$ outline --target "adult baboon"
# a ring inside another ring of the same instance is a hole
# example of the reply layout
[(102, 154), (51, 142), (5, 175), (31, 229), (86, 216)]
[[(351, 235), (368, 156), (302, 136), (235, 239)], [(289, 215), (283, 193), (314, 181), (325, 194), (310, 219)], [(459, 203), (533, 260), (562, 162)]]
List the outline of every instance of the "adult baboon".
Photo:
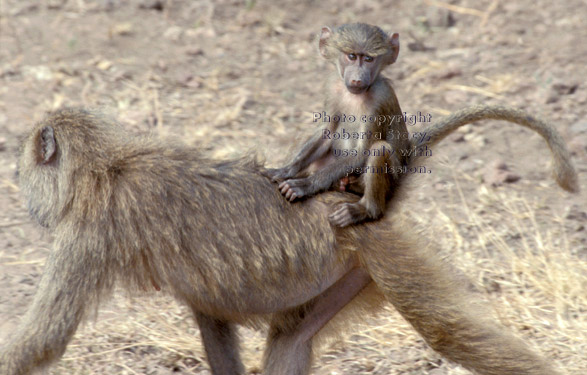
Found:
[(214, 375), (244, 374), (233, 324), (266, 318), (270, 326), (264, 363), (264, 374), (307, 374), (310, 366), (313, 336), (343, 307), (358, 308), (374, 297), (387, 298), (435, 350), (470, 369), (486, 375), (551, 375), (556, 373), (548, 363), (478, 309), (482, 304), (471, 292), (467, 283), (439, 256), (432, 244), (412, 240), (402, 218), (390, 211), (382, 220), (344, 229), (330, 227), (327, 214), (332, 204), (356, 200), (356, 196), (330, 192), (294, 205), (289, 204), (262, 173), (262, 167), (252, 160), (214, 161), (198, 156), (197, 150), (167, 141), (130, 135), (120, 126), (86, 110), (68, 109), (55, 112), (38, 124), (23, 144), (18, 167), (20, 184), (31, 215), (55, 234), (54, 244), (33, 302), (16, 331), (0, 352), (0, 375), (24, 375), (60, 357), (83, 317), (119, 283), (129, 289), (151, 289), (169, 293), (191, 308), (200, 327), (210, 366)]

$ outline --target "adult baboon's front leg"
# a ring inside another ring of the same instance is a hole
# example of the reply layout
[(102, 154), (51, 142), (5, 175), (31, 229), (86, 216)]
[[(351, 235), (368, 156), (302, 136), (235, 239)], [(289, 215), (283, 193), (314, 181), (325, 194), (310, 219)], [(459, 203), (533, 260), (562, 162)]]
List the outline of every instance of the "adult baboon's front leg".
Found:
[(245, 374), (245, 370), (240, 358), (239, 351), (238, 338), (235, 325), (227, 321), (217, 319), (198, 312), (195, 315), (199, 326), (202, 339), (206, 352), (208, 362), (214, 375), (241, 375)]

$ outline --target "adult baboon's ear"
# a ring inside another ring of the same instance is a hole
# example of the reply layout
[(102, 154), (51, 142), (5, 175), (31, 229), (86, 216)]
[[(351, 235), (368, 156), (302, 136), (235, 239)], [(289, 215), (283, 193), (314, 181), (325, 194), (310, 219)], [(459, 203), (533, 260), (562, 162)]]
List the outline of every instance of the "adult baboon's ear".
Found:
[(44, 126), (40, 131), (39, 138), (39, 142), (37, 150), (37, 160), (41, 163), (46, 164), (54, 160), (57, 152), (57, 145), (54, 134), (54, 129), (50, 126)]

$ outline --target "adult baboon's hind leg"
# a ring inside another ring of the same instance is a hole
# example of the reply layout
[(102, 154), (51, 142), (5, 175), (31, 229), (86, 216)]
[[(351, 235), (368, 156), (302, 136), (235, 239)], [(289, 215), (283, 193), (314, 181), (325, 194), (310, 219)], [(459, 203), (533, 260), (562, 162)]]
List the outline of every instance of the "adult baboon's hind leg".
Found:
[(314, 335), (372, 281), (366, 270), (359, 268), (353, 268), (340, 279), (324, 292), (306, 305), (283, 312), (274, 314), (268, 337), (264, 361), (264, 375), (305, 375), (309, 373), (312, 357), (312, 342)]
[(312, 357), (312, 339), (305, 340), (301, 340), (299, 336), (299, 332), (297, 328), (303, 320), (304, 313), (303, 308), (297, 308), (286, 312), (275, 314), (268, 333), (266, 350), (264, 354), (264, 358), (263, 375), (305, 375), (309, 373)]
[(554, 375), (558, 373), (549, 363), (533, 351), (520, 339), (516, 337), (499, 324), (489, 313), (490, 309), (473, 290), (472, 284), (457, 270), (435, 252), (436, 248), (426, 244), (413, 244), (390, 232), (370, 232), (364, 240), (370, 244), (361, 250), (362, 259), (375, 283), (394, 306), (424, 338), (431, 347), (446, 357), (479, 374), (486, 375)]

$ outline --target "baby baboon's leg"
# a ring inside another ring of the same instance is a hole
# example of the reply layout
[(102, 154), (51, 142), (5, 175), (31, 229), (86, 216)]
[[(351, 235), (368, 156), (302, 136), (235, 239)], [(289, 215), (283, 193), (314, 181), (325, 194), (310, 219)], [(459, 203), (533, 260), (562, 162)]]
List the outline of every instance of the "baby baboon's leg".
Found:
[(384, 141), (378, 141), (373, 144), (369, 151), (369, 156), (360, 177), (363, 181), (364, 191), (362, 198), (357, 202), (353, 203), (342, 203), (338, 205), (334, 211), (329, 217), (330, 221), (336, 226), (343, 227), (363, 221), (367, 219), (376, 219), (383, 215), (386, 205), (386, 198), (392, 188), (391, 183), (396, 179), (394, 175), (390, 175), (387, 171), (394, 171), (396, 166), (400, 168), (401, 164), (395, 155), (388, 155), (392, 150), (391, 145)]
[(240, 358), (239, 352), (238, 337), (236, 332), (236, 328), (232, 323), (218, 319), (196, 312), (196, 319), (200, 329), (201, 336), (206, 352), (208, 362), (214, 375), (241, 375), (245, 374), (245, 370)]
[[(481, 375), (553, 375), (557, 373), (550, 364), (534, 352), (521, 340), (506, 330), (487, 312), (492, 310), (474, 293), (472, 284), (461, 274), (437, 254), (432, 246), (416, 246), (397, 237), (393, 238), (380, 232), (373, 234), (369, 240), (374, 242), (362, 249), (363, 260), (376, 284), (394, 306), (414, 327), (424, 338), (431, 347), (446, 357)], [(375, 246), (378, 237), (383, 239), (387, 246)]]

